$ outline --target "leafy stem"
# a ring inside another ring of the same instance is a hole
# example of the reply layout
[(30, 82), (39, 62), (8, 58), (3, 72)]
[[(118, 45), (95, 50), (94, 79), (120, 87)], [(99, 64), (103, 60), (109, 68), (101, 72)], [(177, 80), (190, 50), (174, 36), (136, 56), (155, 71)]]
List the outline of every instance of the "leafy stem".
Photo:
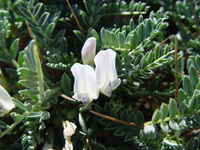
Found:
[(33, 50), (35, 63), (35, 67), (37, 74), (38, 80), (39, 84), (38, 82), (39, 86), (38, 89), (40, 96), (40, 100), (42, 100), (44, 96), (44, 86), (43, 75), (42, 71), (41, 64), (39, 56), (39, 52), (38, 52), (39, 50), (36, 44), (33, 45)]

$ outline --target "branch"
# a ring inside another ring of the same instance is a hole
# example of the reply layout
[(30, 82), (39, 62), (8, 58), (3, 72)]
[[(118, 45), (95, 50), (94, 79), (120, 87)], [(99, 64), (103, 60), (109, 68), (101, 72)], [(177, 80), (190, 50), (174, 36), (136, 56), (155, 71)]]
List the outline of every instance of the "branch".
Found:
[(35, 37), (29, 24), (27, 21), (25, 21), (29, 34), (31, 38), (31, 39), (35, 39)]
[(68, 6), (71, 12), (78, 27), (82, 32), (83, 28), (80, 23), (75, 13), (70, 4), (68, 0), (66, 0)]
[(130, 126), (135, 128), (139, 128), (143, 129), (143, 126), (136, 124), (132, 122), (125, 122), (127, 121), (120, 120), (116, 118), (109, 116), (96, 112), (92, 110), (90, 110), (90, 114), (91, 113), (95, 115), (103, 118), (109, 120), (119, 123)]
[(178, 92), (179, 88), (178, 73), (178, 40), (176, 36), (175, 38), (175, 61), (174, 59), (175, 63), (175, 99), (177, 103), (178, 101)]
[[(132, 122), (128, 122), (121, 120), (118, 119), (113, 117), (109, 116), (96, 112), (92, 110), (90, 110), (90, 114), (91, 113), (95, 115), (103, 118), (109, 120), (119, 123), (130, 126), (136, 128), (144, 129), (143, 128), (143, 126), (137, 124)], [(67, 100), (74, 102), (76, 101), (76, 100), (72, 98), (65, 95), (66, 94), (61, 94), (60, 96)]]
[(67, 96), (68, 95), (62, 94), (60, 96), (65, 99), (70, 101), (75, 102), (76, 100), (72, 98)]

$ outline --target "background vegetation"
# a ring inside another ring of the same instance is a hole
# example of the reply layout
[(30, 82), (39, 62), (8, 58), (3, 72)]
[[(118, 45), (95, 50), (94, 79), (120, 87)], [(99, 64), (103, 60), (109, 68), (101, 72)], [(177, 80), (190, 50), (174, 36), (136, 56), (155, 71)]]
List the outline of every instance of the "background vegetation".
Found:
[[(200, 122), (200, 84), (199, 80), (200, 66), (200, 5), (198, 0), (152, 0), (140, 1), (106, 0), (85, 0), (81, 1), (75, 0), (68, 1), (62, 0), (0, 0), (0, 84), (5, 87), (12, 96), (16, 107), (12, 112), (0, 120), (0, 149), (13, 150), (20, 149), (27, 150), (36, 149), (40, 150), (46, 145), (58, 150), (64, 146), (63, 128), (62, 121), (69, 120), (77, 125), (77, 129), (72, 139), (75, 150), (130, 150), (134, 149), (155, 150), (166, 150), (170, 149), (177, 150), (197, 150), (200, 146), (199, 126)], [(97, 39), (97, 50), (111, 48), (117, 52), (117, 71), (122, 83), (112, 94), (110, 98), (101, 95), (88, 109), (84, 110), (83, 104), (70, 101), (66, 96), (71, 97), (73, 93), (73, 78), (70, 68), (75, 62), (80, 62), (81, 49), (86, 39), (92, 36)], [(144, 132), (143, 127), (153, 125), (156, 130)]]

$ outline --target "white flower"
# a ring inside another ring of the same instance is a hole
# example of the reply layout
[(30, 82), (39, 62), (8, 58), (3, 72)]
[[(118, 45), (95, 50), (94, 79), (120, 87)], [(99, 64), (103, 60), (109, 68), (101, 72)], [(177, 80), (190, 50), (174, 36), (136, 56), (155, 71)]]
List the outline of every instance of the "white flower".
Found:
[(144, 128), (144, 130), (143, 130), (145, 134), (148, 134), (155, 133), (156, 129), (155, 129), (154, 125), (145, 125)]
[(8, 113), (14, 108), (15, 108), (15, 106), (12, 101), (11, 97), (7, 91), (0, 85), (0, 116), (2, 117)]
[(110, 49), (108, 49), (104, 51), (102, 50), (96, 55), (94, 60), (96, 67), (95, 71), (96, 73), (98, 87), (103, 94), (109, 97), (110, 97), (113, 90), (114, 90), (120, 85), (121, 81), (117, 76), (115, 61), (116, 56), (116, 52)]
[(71, 140), (71, 136), (74, 134), (77, 127), (75, 124), (67, 120), (63, 122), (63, 126), (64, 128), (63, 133), (65, 140), (65, 148), (64, 146), (63, 150), (73, 150), (73, 146)]
[(98, 90), (96, 77), (94, 69), (90, 66), (88, 65), (84, 65), (77, 63), (75, 63), (71, 68), (72, 73), (75, 79), (74, 86), (74, 94), (73, 98), (79, 101), (83, 102), (83, 104), (88, 105), (93, 99), (97, 99), (99, 95), (99, 90)]
[(91, 37), (87, 39), (83, 46), (81, 53), (83, 64), (92, 64), (94, 62), (94, 58), (96, 53), (96, 39), (93, 37)]

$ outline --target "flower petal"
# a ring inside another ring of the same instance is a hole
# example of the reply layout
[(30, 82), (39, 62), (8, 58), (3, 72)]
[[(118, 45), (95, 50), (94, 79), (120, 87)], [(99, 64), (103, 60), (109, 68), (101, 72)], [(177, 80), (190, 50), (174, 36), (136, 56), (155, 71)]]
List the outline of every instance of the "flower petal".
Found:
[(116, 52), (110, 49), (108, 49), (104, 51), (102, 50), (96, 55), (94, 60), (95, 62), (96, 68), (95, 70), (97, 78), (98, 87), (104, 95), (108, 96), (109, 97), (111, 96), (111, 92), (117, 88), (120, 85), (121, 81), (117, 76), (115, 61), (116, 57)]
[(74, 134), (77, 127), (75, 124), (67, 120), (63, 122), (63, 129), (64, 127), (63, 133), (65, 140), (65, 145), (63, 149), (64, 150), (73, 150), (73, 144), (72, 146), (71, 136)]
[(101, 90), (102, 93), (107, 96), (110, 97), (113, 90), (114, 90), (120, 85), (121, 81), (119, 78), (117, 79), (112, 82), (108, 82), (107, 85), (104, 86)]
[(115, 62), (116, 56), (116, 52), (110, 49), (106, 49), (108, 50), (105, 50), (108, 60), (107, 59), (109, 68), (108, 71), (108, 75), (109, 81), (115, 81), (113, 80), (117, 79), (116, 65)]
[(95, 64), (96, 66), (96, 70), (95, 68), (96, 75), (98, 86), (100, 89), (103, 88), (104, 85), (107, 84), (108, 81), (107, 80), (108, 62), (107, 64), (108, 59), (106, 54), (105, 52), (101, 50), (101, 51), (98, 52), (94, 59)]
[[(78, 63), (75, 63), (71, 68), (71, 70), (75, 78), (74, 89), (74, 93), (77, 98), (81, 98), (78, 100), (82, 101), (83, 99), (88, 97), (88, 100), (86, 100), (87, 101), (89, 100), (90, 101), (93, 99), (97, 99), (99, 95), (99, 91), (97, 86), (96, 75), (94, 70), (91, 66), (87, 65), (83, 65)], [(82, 96), (80, 95), (81, 93), (82, 95)]]
[(112, 89), (113, 90), (115, 90), (121, 83), (121, 79), (118, 78), (111, 83)]
[(74, 82), (74, 94), (79, 94), (83, 92), (84, 92), (85, 88), (84, 87), (84, 81), (83, 74), (82, 65), (78, 63), (76, 63), (71, 67), (71, 71), (75, 79)]
[(112, 51), (114, 50), (109, 49), (104, 51), (102, 50), (96, 55), (94, 60), (95, 62), (96, 67), (95, 72), (96, 70), (97, 81), (99, 88), (101, 88), (110, 81), (115, 81), (113, 80), (117, 79), (117, 74), (115, 64), (116, 52)]
[(69, 136), (72, 136), (74, 134), (77, 127), (75, 124), (67, 120), (63, 122), (63, 127), (64, 129), (63, 133), (65, 138)]
[(155, 133), (156, 129), (155, 129), (154, 125), (145, 125), (144, 128), (144, 130), (143, 130), (145, 134)]
[(76, 100), (81, 101), (84, 105), (88, 105), (91, 101), (92, 103), (92, 99), (91, 99), (85, 94), (75, 94), (75, 96), (74, 94), (72, 98)]
[(14, 107), (15, 109), (15, 106), (12, 101), (11, 97), (7, 91), (0, 85), (0, 116), (2, 117), (6, 114), (10, 112)]

